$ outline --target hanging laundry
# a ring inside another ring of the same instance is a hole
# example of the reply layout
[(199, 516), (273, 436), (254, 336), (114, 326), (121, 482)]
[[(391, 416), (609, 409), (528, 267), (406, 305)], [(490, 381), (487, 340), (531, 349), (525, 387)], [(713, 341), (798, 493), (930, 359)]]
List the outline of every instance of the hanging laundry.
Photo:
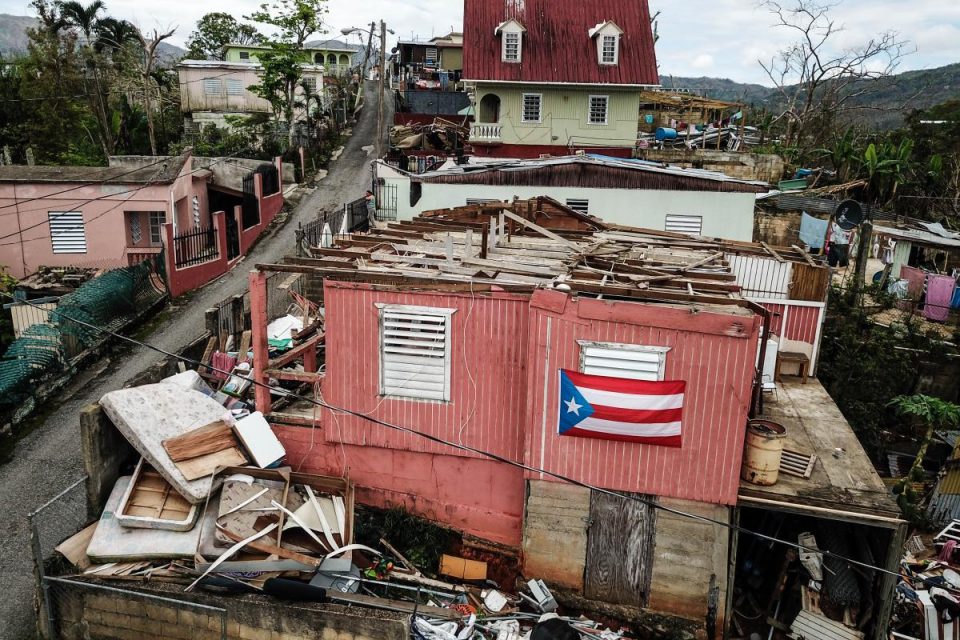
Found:
[(800, 241), (807, 245), (812, 249), (822, 249), (827, 229), (827, 221), (811, 216), (804, 211), (801, 216), (801, 222), (799, 236)]
[(955, 279), (949, 276), (937, 275), (931, 275), (927, 280), (927, 291), (923, 314), (925, 318), (944, 323), (948, 318), (956, 283)]
[(232, 371), (237, 362), (237, 358), (227, 353), (217, 351), (213, 353), (211, 363), (214, 369), (212, 373), (213, 377), (219, 380), (226, 380), (228, 376), (228, 372)]

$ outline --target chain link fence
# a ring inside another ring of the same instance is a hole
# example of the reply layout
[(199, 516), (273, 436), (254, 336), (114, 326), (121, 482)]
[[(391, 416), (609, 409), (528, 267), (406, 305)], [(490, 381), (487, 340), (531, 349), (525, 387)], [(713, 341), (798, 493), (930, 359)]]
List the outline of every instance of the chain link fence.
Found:
[(37, 592), (38, 631), (41, 637), (51, 640), (113, 640), (177, 638), (205, 640), (227, 640), (227, 609), (112, 584), (103, 584), (81, 574), (77, 575), (68, 561), (56, 551), (57, 547), (95, 520), (89, 513), (86, 490), (87, 477), (83, 477), (74, 482), (63, 491), (28, 516)]

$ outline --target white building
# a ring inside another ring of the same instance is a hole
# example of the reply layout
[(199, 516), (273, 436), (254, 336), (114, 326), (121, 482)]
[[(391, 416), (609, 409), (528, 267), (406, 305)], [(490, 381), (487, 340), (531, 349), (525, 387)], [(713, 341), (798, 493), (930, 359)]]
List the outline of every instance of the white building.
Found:
[(716, 172), (680, 168), (652, 162), (588, 154), (531, 160), (506, 160), (481, 164), (456, 165), (420, 175), (410, 174), (380, 162), (375, 165), (376, 180), (386, 188), (380, 192), (396, 198), (397, 219), (408, 220), (426, 211), (456, 207), (481, 202), (548, 196), (579, 211), (591, 214), (609, 223), (744, 241), (752, 241), (755, 195), (769, 191), (767, 184), (733, 178)]

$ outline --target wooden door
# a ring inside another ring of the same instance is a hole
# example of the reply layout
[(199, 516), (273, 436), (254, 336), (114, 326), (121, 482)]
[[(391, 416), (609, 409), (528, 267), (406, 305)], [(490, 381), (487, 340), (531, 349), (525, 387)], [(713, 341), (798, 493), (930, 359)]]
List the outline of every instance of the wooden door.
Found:
[(629, 500), (593, 491), (590, 500), (590, 521), (588, 534), (584, 592), (588, 599), (639, 607), (647, 605), (650, 584), (654, 541), (655, 509), (635, 500)]

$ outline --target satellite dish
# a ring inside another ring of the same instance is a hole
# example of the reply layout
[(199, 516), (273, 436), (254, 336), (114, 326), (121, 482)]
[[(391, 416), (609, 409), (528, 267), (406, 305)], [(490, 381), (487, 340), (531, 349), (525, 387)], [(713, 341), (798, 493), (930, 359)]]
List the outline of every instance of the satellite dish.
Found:
[(863, 208), (861, 204), (854, 200), (844, 200), (837, 207), (834, 214), (836, 220), (839, 226), (845, 230), (849, 231), (860, 225), (864, 221), (865, 217)]

